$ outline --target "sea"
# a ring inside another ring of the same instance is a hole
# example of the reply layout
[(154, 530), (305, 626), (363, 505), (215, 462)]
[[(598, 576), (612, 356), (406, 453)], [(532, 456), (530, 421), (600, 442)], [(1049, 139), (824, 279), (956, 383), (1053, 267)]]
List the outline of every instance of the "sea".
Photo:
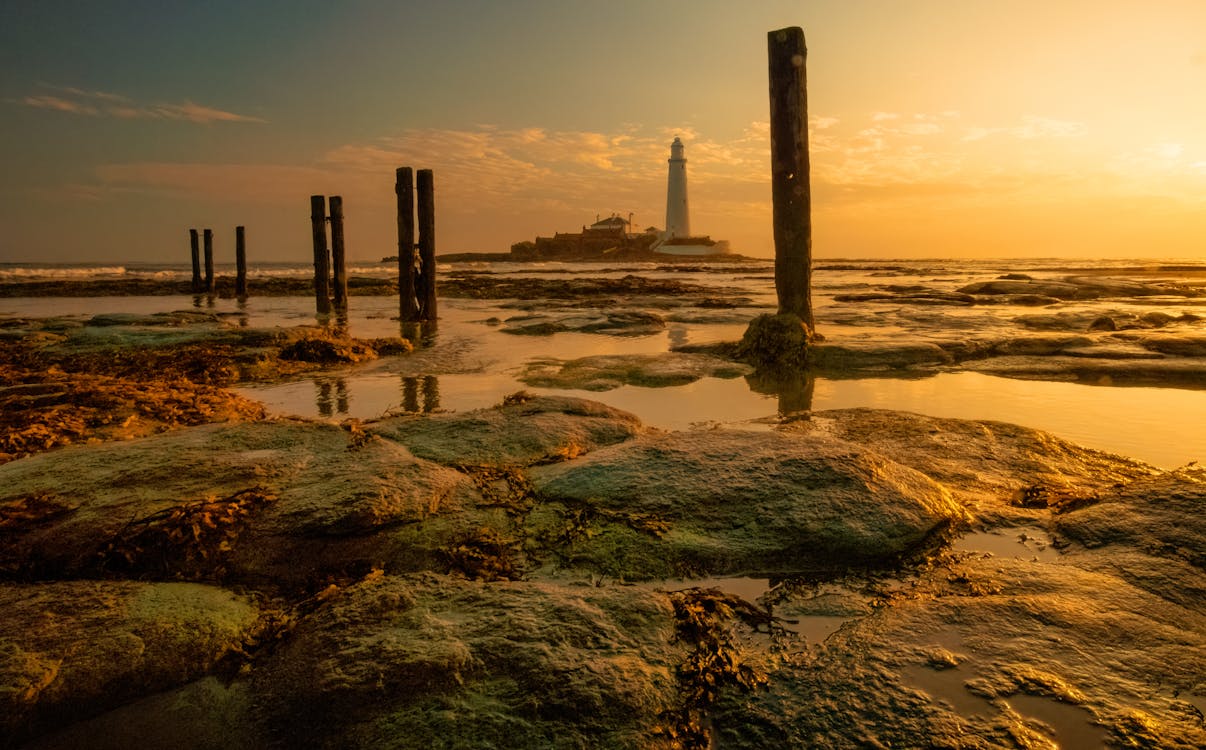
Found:
[[(591, 398), (634, 413), (650, 426), (670, 430), (723, 428), (771, 430), (788, 407), (779, 394), (760, 392), (746, 377), (707, 377), (670, 388), (623, 385), (606, 390), (546, 389), (524, 382), (534, 369), (597, 355), (657, 355), (679, 346), (738, 340), (750, 318), (775, 308), (772, 260), (683, 265), (631, 262), (440, 263), (438, 277), (484, 275), (561, 280), (639, 276), (713, 287), (720, 298), (737, 301), (734, 307), (691, 307), (663, 300), (615, 300), (613, 309), (652, 311), (666, 321), (663, 329), (626, 334), (566, 331), (545, 335), (517, 335), (514, 331), (533, 321), (563, 321), (601, 314), (588, 300), (440, 299), (438, 324), (426, 332), (413, 354), (276, 382), (243, 385), (233, 390), (265, 404), (273, 414), (328, 420), (365, 419), (407, 412), (463, 411), (491, 406), (518, 390)], [(1193, 259), (1096, 260), (1039, 258), (1031, 259), (815, 259), (811, 279), (817, 329), (829, 343), (871, 347), (883, 343), (992, 340), (1041, 334), (1043, 320), (1086, 320), (1101, 315), (1127, 318), (1154, 312), (1182, 318), (1172, 334), (1206, 338), (1206, 297), (1172, 295), (1070, 301), (1044, 306), (1010, 304), (960, 305), (891, 301), (842, 301), (844, 295), (917, 291), (952, 292), (969, 283), (1015, 274), (1053, 280), (1077, 276), (1169, 282), (1206, 289), (1206, 261)], [(939, 417), (1002, 421), (1040, 429), (1088, 447), (1125, 455), (1168, 469), (1206, 460), (1206, 381), (1126, 386), (1107, 380), (1085, 383), (1070, 379), (1018, 379), (957, 370), (932, 373), (887, 370), (864, 377), (815, 377), (804, 404), (793, 398), (790, 409), (822, 410), (864, 407), (899, 410)], [(330, 324), (315, 314), (313, 298), (255, 296), (256, 278), (311, 276), (312, 266), (300, 263), (265, 263), (248, 267), (250, 295), (245, 301), (191, 296), (54, 297), (0, 296), (0, 317), (79, 316), (121, 312), (145, 314), (183, 309), (205, 309), (236, 325), (260, 327)], [(0, 283), (58, 280), (125, 279), (188, 280), (192, 273), (188, 264), (122, 263), (81, 264), (0, 263)], [(351, 296), (346, 323), (349, 334), (363, 338), (400, 335), (396, 297)], [(350, 262), (348, 276), (394, 277), (397, 269), (391, 262)], [(233, 264), (217, 264), (217, 275), (234, 275)]]

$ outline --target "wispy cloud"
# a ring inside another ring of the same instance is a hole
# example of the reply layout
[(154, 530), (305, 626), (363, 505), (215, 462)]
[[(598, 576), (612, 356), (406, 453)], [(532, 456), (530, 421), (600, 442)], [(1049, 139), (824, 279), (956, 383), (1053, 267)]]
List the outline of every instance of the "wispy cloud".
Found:
[(995, 136), (1003, 136), (1011, 138), (1027, 140), (1046, 138), (1064, 138), (1084, 136), (1087, 132), (1086, 127), (1081, 123), (1031, 115), (1023, 117), (1020, 123), (1010, 126), (985, 127), (981, 126), (969, 127), (963, 135), (963, 141), (976, 141)]
[(264, 119), (232, 112), (199, 104), (187, 99), (180, 103), (141, 103), (123, 95), (102, 91), (91, 91), (73, 87), (43, 86), (53, 93), (37, 93), (28, 95), (17, 101), (26, 106), (94, 117), (110, 117), (122, 119), (152, 119), (182, 121), (205, 124), (220, 122), (236, 122), (265, 123)]

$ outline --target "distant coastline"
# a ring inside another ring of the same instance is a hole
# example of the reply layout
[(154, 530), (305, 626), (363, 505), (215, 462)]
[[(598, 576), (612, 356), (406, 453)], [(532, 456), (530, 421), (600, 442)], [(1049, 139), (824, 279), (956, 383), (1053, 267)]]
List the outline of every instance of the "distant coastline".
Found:
[[(672, 255), (639, 248), (617, 248), (613, 251), (601, 253), (585, 253), (559, 256), (550, 258), (535, 258), (520, 256), (511, 253), (469, 252), (442, 254), (435, 256), (438, 261), (446, 263), (475, 262), (538, 262), (542, 260), (552, 260), (568, 262), (633, 261), (669, 264), (706, 262), (713, 263), (733, 263), (765, 261), (765, 258), (756, 258), (732, 253), (703, 255)], [(397, 262), (398, 255), (384, 256), (380, 262), (384, 263)]]

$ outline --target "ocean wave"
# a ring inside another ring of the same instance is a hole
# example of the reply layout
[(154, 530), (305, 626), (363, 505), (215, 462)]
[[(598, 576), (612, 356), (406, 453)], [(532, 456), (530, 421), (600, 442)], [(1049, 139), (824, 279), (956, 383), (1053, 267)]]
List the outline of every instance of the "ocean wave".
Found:
[(102, 277), (123, 276), (127, 274), (127, 268), (123, 266), (80, 266), (76, 267), (68, 266), (61, 267), (45, 266), (22, 266), (0, 267), (0, 280), (11, 281), (42, 279), (82, 279)]

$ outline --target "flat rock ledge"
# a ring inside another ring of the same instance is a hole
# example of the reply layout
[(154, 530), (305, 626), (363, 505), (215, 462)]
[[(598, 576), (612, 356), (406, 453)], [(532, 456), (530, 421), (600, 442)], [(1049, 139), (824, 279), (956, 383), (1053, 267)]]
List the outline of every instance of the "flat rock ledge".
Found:
[(707, 377), (730, 379), (751, 373), (754, 368), (707, 354), (670, 352), (661, 354), (597, 355), (567, 361), (557, 360), (544, 360), (530, 363), (520, 378), (526, 384), (534, 387), (606, 391), (628, 385), (653, 388), (685, 385)]
[(917, 548), (928, 538), (966, 515), (946, 490), (929, 478), (862, 447), (824, 435), (710, 430), (648, 435), (565, 464), (533, 468), (531, 475), (535, 489), (546, 502), (533, 516), (532, 524), (556, 524), (558, 515), (576, 511), (641, 519), (647, 526), (666, 525), (659, 538), (618, 527), (572, 542), (562, 553), (579, 563), (589, 560), (613, 576), (636, 578), (671, 577), (702, 571), (732, 575), (753, 571), (764, 575), (886, 562)]
[(126, 581), (63, 581), (32, 585), (0, 584), (0, 608), (4, 613), (4, 626), (0, 634), (0, 738), (18, 738), (112, 708), (135, 697), (182, 685), (211, 671), (221, 659), (239, 650), (255, 633), (260, 610), (249, 600), (216, 587), (190, 583), (145, 583)]

